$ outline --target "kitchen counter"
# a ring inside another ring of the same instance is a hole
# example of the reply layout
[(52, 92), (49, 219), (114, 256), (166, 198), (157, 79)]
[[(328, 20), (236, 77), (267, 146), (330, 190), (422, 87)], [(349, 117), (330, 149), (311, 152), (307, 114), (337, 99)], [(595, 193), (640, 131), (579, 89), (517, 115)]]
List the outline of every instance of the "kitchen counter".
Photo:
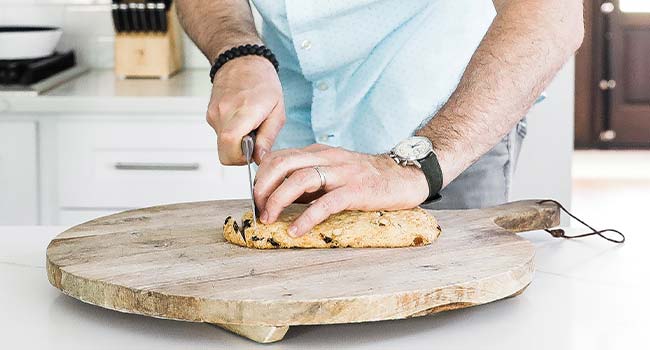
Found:
[(39, 96), (0, 96), (0, 113), (130, 113), (134, 112), (141, 113), (170, 113), (201, 114), (205, 113), (211, 89), (207, 71), (196, 69), (182, 71), (167, 80), (151, 79), (131, 79), (121, 80), (117, 78), (112, 70), (91, 70), (52, 89)]
[(649, 349), (650, 300), (647, 296), (650, 236), (641, 230), (627, 232), (628, 244), (617, 245), (598, 239), (571, 240), (555, 239), (540, 231), (521, 234), (537, 246), (536, 273), (533, 282), (522, 295), (486, 305), (413, 319), (346, 325), (292, 327), (283, 341), (269, 345), (260, 345), (211, 325), (158, 319), (116, 312), (89, 305), (64, 295), (49, 284), (44, 266), (46, 247), (50, 240), (65, 227), (0, 227), (0, 275), (3, 279), (0, 294), (2, 340), (3, 348), (106, 349), (136, 348), (175, 349), (202, 348), (227, 349), (323, 349), (340, 348), (373, 349), (439, 348), (448, 349)]

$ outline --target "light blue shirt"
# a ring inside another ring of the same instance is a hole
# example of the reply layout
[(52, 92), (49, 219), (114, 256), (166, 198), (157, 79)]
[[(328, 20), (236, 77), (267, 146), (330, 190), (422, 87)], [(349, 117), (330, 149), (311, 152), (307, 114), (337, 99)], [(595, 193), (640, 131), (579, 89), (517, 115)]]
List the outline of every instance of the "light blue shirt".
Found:
[(275, 54), (280, 63), (280, 78), (284, 93), (287, 121), (277, 140), (274, 148), (303, 147), (316, 142), (372, 154), (388, 151), (397, 143), (411, 135), (445, 103), (457, 85), (465, 68), (491, 23), (496, 13), (491, 0), (253, 0), (263, 19), (263, 37), (266, 44)]

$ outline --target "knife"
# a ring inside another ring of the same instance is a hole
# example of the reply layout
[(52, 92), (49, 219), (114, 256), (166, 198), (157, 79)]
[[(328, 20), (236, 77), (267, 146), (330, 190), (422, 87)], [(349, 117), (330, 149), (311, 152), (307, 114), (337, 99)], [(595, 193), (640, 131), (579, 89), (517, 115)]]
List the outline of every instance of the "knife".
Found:
[(133, 27), (133, 31), (138, 32), (142, 31), (141, 30), (139, 15), (137, 8), (137, 4), (132, 2), (128, 4), (129, 12)]
[[(246, 159), (248, 170), (249, 187), (250, 191), (251, 199), (251, 207), (253, 215), (253, 224), (256, 229), (257, 227), (257, 208), (255, 204), (253, 190), (253, 182), (251, 169), (251, 165), (252, 161), (256, 135), (256, 131), (252, 131), (242, 139), (241, 144), (242, 151)], [(243, 229), (241, 233), (244, 241), (245, 243), (246, 241), (245, 233)], [(242, 225), (243, 228), (243, 222)]]
[(124, 32), (129, 32), (131, 31), (131, 27), (128, 15), (128, 5), (125, 3), (120, 3), (119, 6), (120, 15), (122, 20), (122, 28)]
[(146, 9), (148, 13), (150, 26), (150, 30), (151, 32), (155, 32), (159, 31), (159, 26), (157, 18), (157, 14), (156, 5), (152, 0), (147, 0), (146, 7)]
[(147, 17), (145, 11), (145, 7), (146, 7), (144, 3), (137, 3), (137, 7), (138, 17), (139, 15), (140, 28), (142, 32), (146, 32), (150, 31), (150, 26), (149, 26)]
[(118, 0), (113, 0), (111, 5), (113, 24), (114, 24), (115, 32), (120, 32), (122, 31), (122, 27), (120, 22), (119, 11), (119, 5), (117, 1)]
[(163, 34), (167, 32), (167, 17), (166, 6), (164, 2), (157, 2), (156, 7), (157, 13), (159, 18), (160, 30)]

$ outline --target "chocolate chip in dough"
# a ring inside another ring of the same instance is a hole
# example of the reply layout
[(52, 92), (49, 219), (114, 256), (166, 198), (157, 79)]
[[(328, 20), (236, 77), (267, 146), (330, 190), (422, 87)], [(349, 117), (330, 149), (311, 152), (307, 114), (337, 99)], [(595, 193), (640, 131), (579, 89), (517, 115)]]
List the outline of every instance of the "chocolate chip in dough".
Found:
[(331, 243), (333, 241), (331, 237), (325, 236), (324, 235), (323, 239), (325, 243)]
[(247, 219), (243, 221), (241, 230), (242, 234), (247, 228), (251, 227), (251, 220), (249, 219)]
[(268, 238), (267, 241), (270, 244), (275, 247), (279, 247), (281, 245), (272, 238)]
[(254, 241), (259, 241), (264, 240), (264, 238), (260, 238), (260, 237), (254, 235), (254, 236), (251, 237), (251, 240)]
[(239, 230), (239, 226), (235, 220), (233, 223), (233, 228), (235, 232), (238, 232)]
[(229, 216), (225, 219), (224, 225), (228, 225), (227, 224), (232, 218), (233, 217)]

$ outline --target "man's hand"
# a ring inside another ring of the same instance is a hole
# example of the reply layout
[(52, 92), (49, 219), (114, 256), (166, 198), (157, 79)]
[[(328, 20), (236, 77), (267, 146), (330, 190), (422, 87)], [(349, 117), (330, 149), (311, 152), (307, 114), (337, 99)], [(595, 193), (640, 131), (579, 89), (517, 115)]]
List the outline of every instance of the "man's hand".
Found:
[(254, 159), (259, 164), (264, 155), (270, 150), (286, 118), (280, 81), (273, 65), (265, 58), (257, 56), (243, 56), (228, 62), (220, 68), (214, 79), (212, 93), (207, 113), (207, 120), (217, 133), (218, 152), (221, 163), (225, 165), (237, 165), (246, 164), (241, 148), (241, 139), (253, 130), (257, 129), (257, 133)]
[[(289, 228), (289, 235), (296, 237), (302, 235), (333, 214), (347, 209), (366, 210), (394, 210), (412, 208), (422, 203), (428, 196), (428, 185), (422, 171), (412, 166), (403, 167), (397, 164), (388, 155), (371, 155), (353, 152), (344, 149), (315, 144), (302, 149), (291, 149), (274, 152), (264, 158), (256, 175), (255, 200), (261, 210), (261, 222), (266, 223), (274, 223), (283, 209), (300, 198), (314, 194), (321, 194)], [(315, 168), (317, 165), (326, 179), (325, 188), (321, 189), (321, 179)]]

